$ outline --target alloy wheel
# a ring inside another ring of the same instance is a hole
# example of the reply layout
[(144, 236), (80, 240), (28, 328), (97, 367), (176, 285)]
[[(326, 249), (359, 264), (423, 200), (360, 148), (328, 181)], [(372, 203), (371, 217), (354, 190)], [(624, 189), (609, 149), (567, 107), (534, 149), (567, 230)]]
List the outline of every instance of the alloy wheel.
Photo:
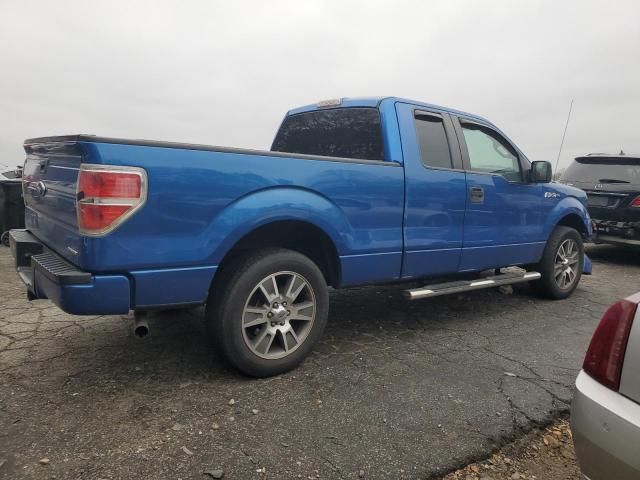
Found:
[(297, 350), (307, 338), (312, 328), (316, 313), (316, 304), (315, 295), (310, 283), (300, 274), (289, 271), (280, 271), (264, 278), (253, 288), (244, 306), (242, 318), (242, 330), (245, 343), (252, 353), (262, 358), (269, 359), (276, 359), (285, 357)]
[(561, 244), (556, 253), (554, 265), (554, 275), (557, 286), (564, 290), (572, 287), (577, 277), (578, 270), (578, 264), (580, 257), (578, 247), (576, 241), (572, 239), (566, 239)]

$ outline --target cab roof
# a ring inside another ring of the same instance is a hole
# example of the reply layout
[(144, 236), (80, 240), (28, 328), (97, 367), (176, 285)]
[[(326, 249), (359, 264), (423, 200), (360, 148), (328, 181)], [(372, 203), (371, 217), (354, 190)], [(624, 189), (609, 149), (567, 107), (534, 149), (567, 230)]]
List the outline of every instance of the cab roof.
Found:
[(301, 113), (329, 108), (348, 107), (379, 107), (382, 102), (399, 103), (405, 103), (426, 109), (435, 110), (460, 115), (481, 121), (490, 125), (494, 124), (483, 117), (447, 107), (440, 106), (414, 100), (397, 97), (386, 97), (380, 96), (378, 97), (345, 97), (321, 101), (317, 103), (298, 107), (287, 112), (287, 116), (293, 115)]

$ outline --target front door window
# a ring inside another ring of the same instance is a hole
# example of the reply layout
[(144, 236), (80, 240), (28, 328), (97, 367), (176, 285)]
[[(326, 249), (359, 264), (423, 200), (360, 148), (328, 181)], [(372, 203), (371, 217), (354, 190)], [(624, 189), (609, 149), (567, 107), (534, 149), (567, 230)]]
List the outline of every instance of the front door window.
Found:
[(476, 172), (496, 174), (501, 175), (511, 182), (521, 182), (522, 178), (520, 166), (518, 157), (506, 141), (490, 129), (474, 124), (466, 124), (462, 123), (462, 128), (469, 156), (470, 169)]

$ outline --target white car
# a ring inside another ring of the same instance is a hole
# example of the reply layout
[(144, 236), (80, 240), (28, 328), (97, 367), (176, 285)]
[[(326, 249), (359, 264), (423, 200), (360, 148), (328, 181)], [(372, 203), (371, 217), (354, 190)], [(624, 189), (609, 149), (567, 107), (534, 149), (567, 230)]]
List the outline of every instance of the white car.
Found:
[(576, 380), (577, 389), (572, 406), (572, 427), (577, 458), (584, 477), (591, 480), (640, 480), (640, 323), (640, 292), (612, 305), (604, 315), (593, 336), (585, 358), (583, 368)]

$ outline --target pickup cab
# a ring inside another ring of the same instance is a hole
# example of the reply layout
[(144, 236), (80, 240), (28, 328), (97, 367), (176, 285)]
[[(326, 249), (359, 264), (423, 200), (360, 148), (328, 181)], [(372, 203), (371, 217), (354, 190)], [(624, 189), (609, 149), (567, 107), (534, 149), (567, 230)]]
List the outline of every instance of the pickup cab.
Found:
[[(426, 285), (405, 290), (407, 298), (420, 298), (529, 280), (535, 292), (555, 300), (569, 296), (590, 267), (582, 246), (592, 232), (584, 191), (551, 181), (549, 162), (532, 162), (494, 124), (478, 116), (414, 101), (390, 97), (343, 99), (298, 108), (286, 114), (269, 152), (167, 142), (119, 139), (82, 135), (27, 139), (23, 178), (26, 229), (12, 231), (10, 241), (17, 268), (31, 299), (49, 298), (67, 313), (82, 315), (139, 313), (157, 309), (205, 305), (205, 320), (213, 341), (231, 363), (247, 374), (266, 377), (293, 368), (309, 353), (322, 334), (329, 311), (328, 289), (378, 283), (420, 282)], [(500, 268), (522, 266), (503, 273)]]

